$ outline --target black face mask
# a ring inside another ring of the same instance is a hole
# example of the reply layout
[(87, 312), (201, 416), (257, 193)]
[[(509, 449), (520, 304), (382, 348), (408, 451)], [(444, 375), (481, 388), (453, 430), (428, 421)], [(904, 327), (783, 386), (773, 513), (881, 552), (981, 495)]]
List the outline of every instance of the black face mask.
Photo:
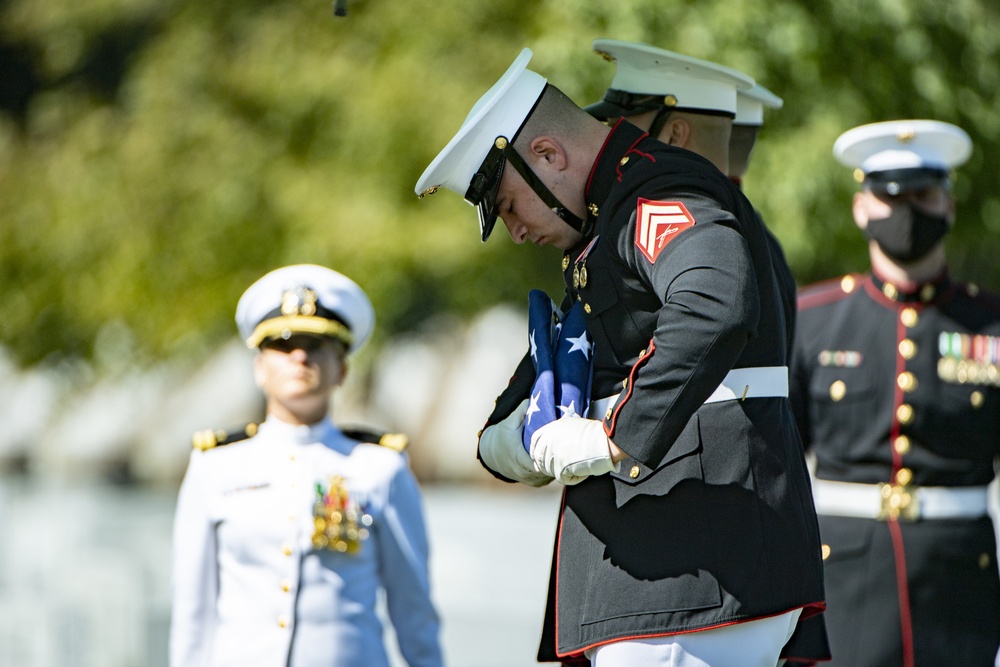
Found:
[(927, 214), (909, 204), (893, 206), (889, 217), (880, 219), (869, 219), (865, 235), (870, 239), (875, 240), (884, 253), (895, 261), (903, 263), (913, 262), (926, 256), (931, 250), (949, 231), (950, 226), (946, 217)]

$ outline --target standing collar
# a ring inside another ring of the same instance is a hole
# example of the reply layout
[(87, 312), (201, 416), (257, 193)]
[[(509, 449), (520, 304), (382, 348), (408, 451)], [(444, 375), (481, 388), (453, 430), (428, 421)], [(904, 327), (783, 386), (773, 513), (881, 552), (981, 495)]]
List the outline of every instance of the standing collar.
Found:
[(871, 274), (872, 285), (891, 301), (905, 303), (928, 303), (936, 300), (946, 293), (951, 286), (951, 280), (946, 269), (932, 280), (919, 282), (915, 281), (896, 282), (883, 279), (873, 270)]
[(585, 192), (588, 219), (591, 231), (603, 205), (612, 190), (622, 179), (621, 169), (629, 159), (625, 156), (641, 141), (649, 135), (622, 117), (612, 128), (591, 170)]
[(259, 427), (258, 434), (273, 440), (295, 444), (306, 444), (323, 442), (329, 444), (339, 432), (328, 417), (319, 422), (308, 425), (297, 425), (282, 421), (270, 414)]

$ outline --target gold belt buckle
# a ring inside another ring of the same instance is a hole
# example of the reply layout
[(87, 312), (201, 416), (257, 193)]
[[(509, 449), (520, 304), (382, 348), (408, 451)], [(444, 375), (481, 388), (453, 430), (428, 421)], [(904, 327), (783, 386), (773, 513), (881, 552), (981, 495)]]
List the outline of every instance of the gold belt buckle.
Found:
[(916, 492), (916, 488), (908, 485), (890, 484), (885, 483), (880, 486), (881, 498), (881, 507), (877, 519), (896, 521), (901, 520), (910, 522), (917, 521), (919, 517), (919, 503)]

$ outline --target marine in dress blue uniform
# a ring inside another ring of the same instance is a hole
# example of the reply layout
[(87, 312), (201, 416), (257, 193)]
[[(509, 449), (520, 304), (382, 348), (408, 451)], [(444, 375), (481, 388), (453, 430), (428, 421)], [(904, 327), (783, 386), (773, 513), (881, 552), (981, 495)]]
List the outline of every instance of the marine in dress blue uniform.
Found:
[[(645, 44), (597, 38), (593, 43), (593, 51), (616, 65), (616, 73), (602, 100), (584, 109), (605, 123), (623, 117), (665, 143), (693, 151), (708, 159), (740, 188), (763, 122), (765, 109), (781, 109), (782, 99), (743, 73), (726, 67)], [(830, 658), (821, 616), (808, 618), (782, 651), (782, 657), (793, 664), (810, 664)], [(796, 284), (778, 240), (765, 225), (776, 274), (780, 282), (784, 312), (795, 314)], [(736, 87), (736, 104), (733, 110), (731, 96), (717, 94), (717, 87), (726, 80)], [(787, 338), (790, 356), (793, 336)]]
[[(763, 107), (780, 108), (783, 101), (744, 73), (734, 69), (646, 44), (607, 39), (595, 39), (592, 44), (594, 52), (616, 65), (615, 75), (602, 100), (584, 108), (594, 117), (608, 123), (622, 117), (667, 144), (690, 150), (703, 156), (740, 186), (763, 118)], [(780, 279), (786, 313), (795, 313), (796, 285), (779, 242), (765, 225), (774, 258), (772, 263)], [(731, 88), (736, 89), (736, 102), (734, 107)]]
[(697, 636), (725, 653), (725, 627), (775, 619), (775, 625), (744, 647), (745, 664), (774, 664), (799, 614), (816, 613), (823, 605), (819, 543), (807, 472), (786, 396), (789, 313), (785, 313), (765, 230), (738, 188), (707, 160), (689, 151), (667, 146), (625, 121), (608, 127), (588, 116), (526, 65), (531, 53), (527, 49), (473, 108), (461, 129), (418, 180), (417, 194), (427, 194), (442, 186), (459, 193), (478, 208), (484, 239), (499, 213), (516, 243), (527, 239), (560, 247), (566, 291), (563, 309), (581, 302), (593, 344), (592, 418), (559, 418), (534, 432), (529, 453), (521, 445), (521, 431), (534, 374), (530, 356), (524, 358), (481, 435), (478, 457), (499, 478), (538, 486), (555, 479), (566, 485), (557, 533), (539, 660), (602, 664), (603, 647), (628, 654), (669, 637)]
[(986, 485), (993, 479), (1000, 448), (1000, 299), (975, 285), (956, 281), (948, 274), (943, 239), (955, 220), (949, 172), (969, 158), (972, 143), (960, 128), (932, 120), (901, 120), (861, 126), (844, 133), (833, 146), (836, 158), (854, 171), (862, 186), (853, 203), (855, 221), (868, 238), (872, 270), (807, 287), (801, 292), (790, 396), (804, 443), (816, 458), (814, 490), (822, 535), (828, 609), (825, 615), (835, 665), (992, 665), (1000, 643), (1000, 593), (993, 526), (987, 514)]
[(427, 541), (421, 495), (404, 453), (405, 438), (341, 431), (328, 417), (330, 394), (343, 377), (347, 353), (358, 350), (370, 336), (375, 318), (370, 303), (357, 284), (335, 271), (312, 265), (297, 265), (270, 272), (246, 290), (237, 307), (237, 324), (250, 349), (259, 349), (255, 373), (268, 401), (266, 421), (237, 434), (198, 433), (179, 496), (175, 518), (173, 556), (173, 607), (169, 658), (173, 667), (244, 666), (387, 667), (381, 623), (375, 612), (377, 594), (384, 590), (389, 615), (408, 666), (441, 666), (438, 619), (430, 598)]
[[(776, 110), (783, 107), (783, 100), (758, 82), (751, 90), (738, 91), (736, 114), (734, 119), (730, 142), (729, 176), (737, 185), (742, 187), (743, 178), (749, 166), (759, 133), (763, 125), (765, 109)], [(811, 665), (830, 659), (830, 650), (823, 617), (815, 616), (801, 622), (781, 653), (788, 665)], [(790, 299), (787, 307), (792, 310), (796, 309), (796, 285), (790, 271), (781, 275), (784, 286), (783, 296)], [(780, 252), (782, 261), (785, 256), (776, 242), (774, 248)]]
[[(748, 168), (760, 129), (763, 125), (764, 109), (780, 109), (783, 105), (783, 100), (758, 82), (751, 89), (737, 91), (737, 105), (729, 143), (729, 167), (727, 173), (733, 182), (742, 188), (743, 176)], [(776, 256), (775, 265), (783, 268), (778, 275), (782, 285), (782, 293), (787, 311), (796, 312), (796, 282), (786, 261), (783, 249), (777, 239), (768, 228), (768, 232), (772, 237), (772, 253)]]
[(764, 113), (766, 109), (781, 109), (784, 103), (782, 98), (758, 83), (748, 90), (738, 90), (737, 95), (737, 104), (730, 137), (729, 150), (729, 168), (727, 173), (735, 183), (740, 184), (749, 166), (759, 133), (764, 124)]

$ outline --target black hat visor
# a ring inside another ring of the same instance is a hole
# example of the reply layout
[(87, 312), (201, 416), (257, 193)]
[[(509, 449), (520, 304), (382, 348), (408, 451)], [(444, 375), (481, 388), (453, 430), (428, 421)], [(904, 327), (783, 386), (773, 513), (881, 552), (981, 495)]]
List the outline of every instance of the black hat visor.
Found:
[(482, 242), (486, 241), (492, 232), (498, 215), (496, 208), (496, 201), (506, 162), (504, 150), (507, 144), (507, 140), (501, 137), (496, 141), (472, 179), (469, 187), (464, 198), (477, 207)]
[(899, 169), (871, 172), (865, 175), (865, 184), (876, 194), (895, 196), (908, 192), (920, 191), (936, 186), (949, 187), (949, 179), (947, 170), (932, 168), (914, 168), (910, 169)]

